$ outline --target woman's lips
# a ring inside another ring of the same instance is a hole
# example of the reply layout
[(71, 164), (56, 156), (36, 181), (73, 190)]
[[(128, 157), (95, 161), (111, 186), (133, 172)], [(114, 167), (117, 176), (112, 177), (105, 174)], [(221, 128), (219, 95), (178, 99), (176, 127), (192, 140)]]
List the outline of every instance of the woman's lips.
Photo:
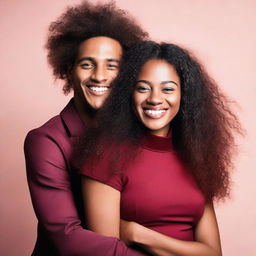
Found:
[(143, 109), (144, 114), (149, 117), (155, 119), (162, 118), (165, 114), (167, 110), (168, 109), (160, 109), (156, 110), (152, 109)]

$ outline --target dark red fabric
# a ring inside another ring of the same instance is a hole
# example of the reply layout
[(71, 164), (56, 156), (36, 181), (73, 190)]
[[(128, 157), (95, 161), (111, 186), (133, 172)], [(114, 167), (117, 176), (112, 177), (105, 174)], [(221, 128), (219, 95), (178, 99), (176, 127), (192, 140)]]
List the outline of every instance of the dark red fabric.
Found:
[(107, 158), (103, 158), (97, 165), (94, 170), (90, 170), (90, 165), (86, 163), (81, 173), (107, 184), (120, 191), (121, 191), (121, 218), (130, 221), (135, 221), (147, 227), (171, 237), (184, 240), (194, 241), (194, 228), (203, 213), (205, 204), (204, 197), (193, 178), (182, 163), (172, 147), (171, 141), (171, 137), (160, 137), (148, 134), (141, 144), (142, 149), (138, 157), (128, 165), (127, 169), (114, 175), (111, 175), (111, 170), (107, 170)]
[(142, 254), (127, 248), (124, 243), (115, 238), (105, 237), (82, 228), (83, 222), (82, 200), (80, 188), (80, 180), (76, 170), (70, 165), (74, 140), (84, 131), (84, 126), (75, 109), (73, 99), (59, 115), (51, 119), (42, 126), (29, 132), (25, 140), (25, 147), (24, 145), (27, 173), (27, 177), (33, 205), (38, 221), (38, 232), (37, 241), (32, 255), (41, 256), (64, 255), (69, 256), (74, 255), (81, 256), (124, 255), (129, 256), (142, 255)]

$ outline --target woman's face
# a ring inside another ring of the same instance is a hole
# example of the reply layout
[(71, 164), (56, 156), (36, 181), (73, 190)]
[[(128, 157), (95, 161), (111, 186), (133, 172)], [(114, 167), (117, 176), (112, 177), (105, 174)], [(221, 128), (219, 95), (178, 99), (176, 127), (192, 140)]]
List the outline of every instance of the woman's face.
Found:
[(171, 122), (178, 112), (179, 110), (181, 96), (180, 79), (174, 67), (164, 60), (154, 59), (146, 62), (143, 66), (138, 76), (133, 94), (133, 105), (137, 116), (142, 123), (154, 134), (160, 136), (167, 136), (169, 131)]

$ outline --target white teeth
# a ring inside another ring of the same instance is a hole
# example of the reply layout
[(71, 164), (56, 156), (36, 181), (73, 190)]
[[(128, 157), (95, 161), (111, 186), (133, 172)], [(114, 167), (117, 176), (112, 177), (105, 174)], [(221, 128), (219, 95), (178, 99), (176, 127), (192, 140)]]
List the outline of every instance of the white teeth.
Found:
[(110, 88), (106, 87), (90, 87), (91, 90), (98, 92), (104, 92), (108, 90)]
[(145, 110), (145, 112), (152, 115), (156, 115), (156, 116), (161, 114), (167, 111), (165, 110)]

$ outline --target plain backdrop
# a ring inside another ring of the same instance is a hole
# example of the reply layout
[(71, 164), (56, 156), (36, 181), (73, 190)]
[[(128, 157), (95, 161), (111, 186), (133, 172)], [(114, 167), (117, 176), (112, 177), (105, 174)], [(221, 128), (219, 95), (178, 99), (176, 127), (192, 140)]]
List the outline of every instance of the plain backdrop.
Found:
[[(256, 29), (256, 1), (250, 0), (139, 0), (117, 0), (117, 5), (129, 11), (150, 34), (154, 40), (174, 42), (186, 47), (194, 52), (219, 84), (223, 91), (233, 100), (237, 102), (233, 109), (238, 115), (247, 134), (244, 138), (238, 138), (237, 142), (240, 147), (240, 152), (235, 161), (235, 170), (233, 174), (233, 189), (231, 199), (215, 205), (218, 218), (224, 256), (256, 256), (256, 206), (255, 199), (256, 191), (255, 156), (256, 134), (256, 74), (255, 70), (256, 58)], [(36, 220), (32, 207), (26, 180), (23, 153), (23, 145), (24, 137), (30, 129), (37, 127), (59, 112), (65, 105), (71, 96), (65, 97), (61, 92), (62, 82), (54, 80), (46, 60), (46, 53), (43, 46), (45, 42), (49, 23), (54, 20), (65, 10), (66, 6), (81, 2), (76, 0), (0, 0), (0, 82), (1, 90), (0, 111), (1, 133), (0, 154), (1, 158), (0, 165), (0, 255), (7, 256), (26, 256), (30, 254), (34, 244), (36, 235)]]

